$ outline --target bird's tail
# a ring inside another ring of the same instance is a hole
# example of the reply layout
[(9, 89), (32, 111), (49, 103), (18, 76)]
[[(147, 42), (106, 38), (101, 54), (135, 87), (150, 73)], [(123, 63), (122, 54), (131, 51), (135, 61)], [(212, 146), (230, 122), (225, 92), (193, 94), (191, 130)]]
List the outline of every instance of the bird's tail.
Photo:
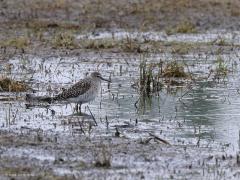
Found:
[(29, 102), (33, 101), (37, 101), (46, 102), (50, 104), (51, 103), (55, 100), (54, 99), (53, 97), (43, 96), (35, 96), (31, 94), (26, 94), (26, 101), (30, 101)]

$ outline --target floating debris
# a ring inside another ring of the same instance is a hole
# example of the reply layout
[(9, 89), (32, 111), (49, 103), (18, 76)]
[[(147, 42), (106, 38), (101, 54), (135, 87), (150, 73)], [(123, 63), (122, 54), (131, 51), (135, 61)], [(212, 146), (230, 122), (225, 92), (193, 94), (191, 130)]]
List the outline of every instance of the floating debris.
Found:
[(167, 141), (151, 133), (149, 133), (150, 136), (154, 138), (154, 140), (156, 140), (168, 145), (169, 145), (171, 144)]

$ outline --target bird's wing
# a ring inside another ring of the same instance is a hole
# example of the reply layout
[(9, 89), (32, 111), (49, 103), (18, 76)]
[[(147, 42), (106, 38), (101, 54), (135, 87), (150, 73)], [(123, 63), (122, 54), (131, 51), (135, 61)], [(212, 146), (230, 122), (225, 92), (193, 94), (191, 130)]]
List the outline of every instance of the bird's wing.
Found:
[(73, 98), (83, 94), (90, 89), (91, 85), (91, 82), (87, 79), (83, 79), (81, 80), (68, 89), (65, 90), (61, 93), (54, 97), (54, 100), (62, 100), (70, 98)]

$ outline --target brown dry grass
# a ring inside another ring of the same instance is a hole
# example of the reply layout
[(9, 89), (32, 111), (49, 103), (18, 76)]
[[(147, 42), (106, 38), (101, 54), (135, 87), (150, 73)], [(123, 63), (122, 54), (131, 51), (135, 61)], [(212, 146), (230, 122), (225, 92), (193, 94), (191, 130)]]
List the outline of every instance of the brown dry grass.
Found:
[(180, 78), (184, 78), (188, 77), (188, 74), (185, 72), (184, 67), (184, 66), (180, 64), (175, 61), (168, 63), (164, 69), (163, 72), (163, 77), (171, 77)]
[(0, 47), (14, 47), (18, 49), (22, 49), (27, 47), (30, 43), (30, 39), (29, 38), (24, 36), (19, 36), (21, 37), (16, 37), (8, 39), (7, 39), (0, 41)]
[(28, 90), (30, 88), (24, 83), (13, 80), (9, 78), (1, 78), (0, 81), (0, 91), (13, 92), (23, 92)]
[[(159, 0), (141, 1), (137, 2), (126, 0), (119, 1), (111, 0), (106, 0), (102, 1), (96, 0), (85, 0), (81, 1), (73, 0), (21, 0), (17, 1), (17, 3), (13, 0), (3, 0), (4, 14), (0, 20), (4, 18), (4, 22), (14, 21), (14, 23), (21, 25), (25, 22), (29, 22), (34, 21), (34, 23), (30, 23), (31, 28), (33, 26), (46, 28), (59, 27), (86, 29), (99, 28), (110, 28), (114, 27), (121, 28), (136, 28), (142, 30), (159, 30), (176, 27), (181, 22), (186, 22), (193, 25), (194, 28), (201, 29), (205, 28), (207, 22), (209, 26), (216, 26), (223, 21), (234, 20), (240, 16), (239, 10), (240, 6), (240, 1), (236, 0), (172, 0)], [(216, 25), (213, 24), (217, 21)]]

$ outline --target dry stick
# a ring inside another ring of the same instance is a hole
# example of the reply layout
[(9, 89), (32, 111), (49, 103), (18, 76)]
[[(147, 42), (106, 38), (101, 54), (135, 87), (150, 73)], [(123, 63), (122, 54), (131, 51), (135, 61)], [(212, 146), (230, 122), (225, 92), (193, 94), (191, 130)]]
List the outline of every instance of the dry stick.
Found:
[(138, 106), (137, 105), (140, 99), (140, 96), (138, 99), (134, 104), (135, 108), (138, 109)]
[(105, 116), (107, 129), (108, 129), (109, 125), (109, 124), (108, 120), (107, 115)]
[(34, 107), (32, 108), (36, 107), (45, 108), (51, 110), (49, 107), (50, 107), (50, 105), (36, 104), (25, 104), (27, 108), (31, 108)]
[(193, 88), (190, 86), (188, 89), (180, 98), (181, 99), (190, 92)]
[(85, 131), (84, 131), (81, 123), (78, 118), (78, 122), (80, 129), (83, 133), (85, 136)]
[(151, 133), (148, 134), (153, 137), (155, 138), (153, 139), (155, 139), (164, 143), (164, 144), (171, 145), (169, 142)]
[(93, 120), (94, 120), (96, 127), (98, 125), (95, 118), (92, 113), (88, 105), (87, 107), (91, 115)]

